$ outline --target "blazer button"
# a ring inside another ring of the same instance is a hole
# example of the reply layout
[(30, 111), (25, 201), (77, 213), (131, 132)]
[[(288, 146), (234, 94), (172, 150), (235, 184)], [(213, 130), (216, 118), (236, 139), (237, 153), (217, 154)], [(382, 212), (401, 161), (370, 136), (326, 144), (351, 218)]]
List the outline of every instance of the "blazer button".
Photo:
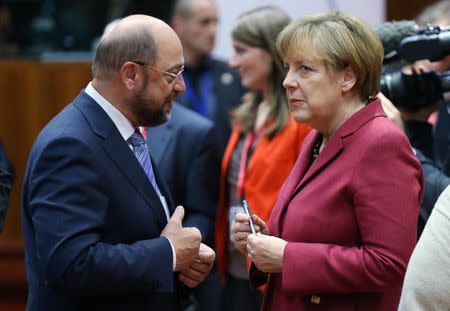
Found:
[(321, 298), (320, 296), (312, 295), (311, 298), (311, 302), (315, 304), (320, 304)]

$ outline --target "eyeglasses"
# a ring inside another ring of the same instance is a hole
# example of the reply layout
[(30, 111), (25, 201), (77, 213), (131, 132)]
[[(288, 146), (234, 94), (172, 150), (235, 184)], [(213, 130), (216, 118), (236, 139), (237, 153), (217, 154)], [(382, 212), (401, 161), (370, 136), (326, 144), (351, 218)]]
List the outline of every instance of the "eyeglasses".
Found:
[(142, 62), (136, 61), (131, 61), (139, 65), (156, 71), (166, 75), (168, 77), (167, 80), (168, 83), (171, 84), (178, 80), (185, 68), (184, 65), (181, 68), (177, 73), (173, 73), (165, 71), (161, 69), (154, 67)]

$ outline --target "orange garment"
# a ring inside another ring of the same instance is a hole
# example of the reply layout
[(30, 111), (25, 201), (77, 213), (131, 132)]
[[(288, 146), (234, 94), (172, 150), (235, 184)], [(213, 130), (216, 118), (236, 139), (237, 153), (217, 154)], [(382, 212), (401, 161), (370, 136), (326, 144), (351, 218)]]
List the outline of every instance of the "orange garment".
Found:
[[(295, 163), (304, 139), (311, 129), (310, 127), (304, 124), (298, 124), (292, 119), (290, 119), (287, 126), (280, 132), (270, 140), (265, 136), (261, 138), (254, 150), (248, 166), (243, 187), (244, 196), (247, 201), (253, 213), (258, 215), (261, 219), (268, 223), (269, 218), (279, 190)], [(222, 161), (218, 212), (217, 213), (215, 233), (216, 249), (219, 271), (222, 277), (225, 278), (228, 264), (228, 256), (227, 245), (229, 238), (228, 209), (229, 209), (227, 189), (227, 176), (233, 152), (240, 138), (240, 133), (239, 128), (235, 127), (232, 132)]]

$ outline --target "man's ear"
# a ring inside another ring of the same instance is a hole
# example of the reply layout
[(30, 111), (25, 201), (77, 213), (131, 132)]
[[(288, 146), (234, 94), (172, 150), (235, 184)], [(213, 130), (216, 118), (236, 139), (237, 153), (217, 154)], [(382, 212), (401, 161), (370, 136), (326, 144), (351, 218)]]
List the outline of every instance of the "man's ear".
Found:
[(137, 78), (139, 74), (138, 72), (139, 68), (138, 69), (139, 65), (135, 63), (131, 62), (125, 62), (120, 69), (120, 78), (123, 83), (127, 89), (131, 90), (135, 88), (136, 88), (137, 82)]
[(341, 84), (341, 88), (343, 92), (347, 92), (351, 90), (356, 83), (356, 76), (354, 71), (352, 67), (351, 66), (347, 66), (344, 70)]

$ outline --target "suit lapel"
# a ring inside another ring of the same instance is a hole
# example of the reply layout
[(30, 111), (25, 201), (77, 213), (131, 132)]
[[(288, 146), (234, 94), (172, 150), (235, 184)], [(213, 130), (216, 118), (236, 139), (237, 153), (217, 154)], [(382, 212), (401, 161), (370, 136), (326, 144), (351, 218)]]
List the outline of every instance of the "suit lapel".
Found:
[[(161, 193), (164, 197), (167, 203), (167, 206), (169, 210), (169, 215), (172, 215), (175, 209), (175, 204), (171, 195), (170, 191), (167, 186), (160, 174), (157, 166), (154, 160), (152, 159), (151, 158), (154, 173), (157, 184)], [(165, 213), (164, 216), (165, 218)]]
[[(153, 188), (148, 178), (137, 159), (118, 131), (117, 133), (105, 138), (103, 147), (110, 157), (126, 177), (130, 183), (148, 203), (157, 215), (162, 226), (164, 226), (167, 222), (162, 204), (156, 192)], [(155, 172), (156, 165), (152, 162), (153, 167)], [(160, 179), (157, 185), (161, 184)]]
[[(83, 112), (95, 133), (104, 138), (103, 147), (105, 151), (130, 183), (145, 200), (150, 206), (157, 216), (163, 228), (167, 222), (166, 216), (161, 202), (139, 162), (128, 145), (125, 141), (112, 121), (99, 105), (93, 99), (83, 92), (80, 96), (81, 100), (76, 102), (76, 106)], [(162, 183), (160, 178), (158, 184)]]
[(306, 173), (310, 164), (311, 159), (309, 155), (311, 154), (315, 143), (320, 135), (316, 130), (312, 130), (305, 140), (302, 146), (301, 151), (298, 158), (287, 179), (280, 191), (279, 194), (276, 205), (274, 208), (274, 214), (270, 217), (278, 222), (273, 227), (276, 231), (270, 233), (276, 236), (279, 236), (281, 229), (281, 219), (288, 206), (293, 195), (295, 189), (298, 188), (299, 182), (302, 180)]
[(320, 135), (321, 134), (314, 129), (303, 144), (300, 155), (284, 187), (282, 192), (280, 192), (278, 213), (273, 216), (276, 221), (275, 231), (270, 233), (276, 236), (280, 236), (282, 233), (282, 220), (291, 201), (303, 187), (323, 170), (331, 162), (339, 155), (343, 147), (340, 135), (334, 135), (328, 142), (316, 160), (311, 165), (313, 149)]
[[(340, 135), (333, 135), (329, 140), (322, 151), (319, 155), (317, 159), (312, 163), (309, 169), (306, 167), (306, 170), (302, 171), (303, 175), (299, 175), (303, 177), (301, 177), (300, 181), (293, 191), (292, 196), (295, 196), (296, 193), (301, 190), (303, 186), (311, 180), (331, 162), (338, 156), (343, 148), (342, 140)], [(317, 135), (309, 148), (309, 152), (305, 155), (303, 167), (308, 165), (304, 165), (311, 162), (312, 151), (320, 135)]]
[(344, 148), (344, 144), (343, 140), (357, 132), (360, 128), (370, 120), (377, 117), (387, 117), (382, 108), (380, 100), (376, 99), (365, 107), (350, 117), (330, 138), (316, 160), (310, 166), (313, 149), (319, 137), (320, 133), (314, 130), (310, 133), (303, 144), (299, 157), (297, 161), (280, 193), (276, 208), (278, 212), (272, 216), (277, 223), (274, 227), (276, 231), (271, 233), (278, 236), (281, 234), (281, 222), (284, 215), (290, 202), (297, 194), (303, 188), (341, 154)]

